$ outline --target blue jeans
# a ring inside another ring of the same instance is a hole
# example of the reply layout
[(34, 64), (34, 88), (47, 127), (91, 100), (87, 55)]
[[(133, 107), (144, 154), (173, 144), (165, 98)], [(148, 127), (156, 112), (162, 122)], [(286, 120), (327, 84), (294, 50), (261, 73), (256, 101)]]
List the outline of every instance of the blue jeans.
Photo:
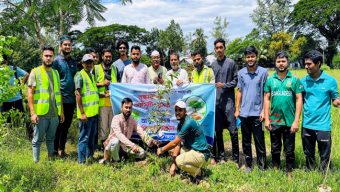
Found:
[(92, 117), (88, 117), (88, 119), (85, 123), (81, 121), (79, 122), (80, 131), (78, 143), (78, 162), (81, 163), (85, 163), (86, 158), (93, 157), (94, 152), (95, 148), (95, 134), (97, 130), (98, 122), (98, 116), (94, 116)]
[(39, 116), (38, 123), (39, 124), (34, 125), (34, 130), (32, 142), (33, 156), (35, 162), (38, 162), (40, 158), (40, 148), (41, 144), (44, 140), (46, 134), (46, 144), (48, 152), (49, 155), (53, 154), (54, 150), (54, 144), (55, 134), (57, 127), (59, 123), (59, 119), (58, 116), (54, 117), (45, 117)]

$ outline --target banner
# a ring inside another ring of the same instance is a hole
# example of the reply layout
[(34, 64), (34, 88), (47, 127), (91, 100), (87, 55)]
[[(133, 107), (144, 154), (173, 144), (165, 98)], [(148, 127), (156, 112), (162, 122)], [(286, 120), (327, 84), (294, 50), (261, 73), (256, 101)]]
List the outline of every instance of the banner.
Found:
[(203, 128), (206, 137), (209, 144), (212, 145), (213, 143), (215, 120), (215, 109), (216, 89), (214, 84), (188, 84), (178, 87), (174, 87), (170, 94), (170, 103), (165, 102), (158, 102), (155, 98), (157, 91), (161, 90), (157, 85), (149, 84), (135, 84), (113, 83), (110, 86), (111, 103), (115, 114), (121, 113), (121, 102), (123, 98), (128, 97), (133, 101), (133, 108), (132, 116), (143, 129), (147, 131), (155, 127), (156, 123), (150, 121), (152, 111), (155, 110), (155, 105), (157, 105), (157, 110), (164, 110), (169, 109), (170, 114), (166, 114), (161, 125), (161, 129), (156, 136), (159, 141), (170, 141), (175, 138), (178, 121), (175, 116), (174, 106), (177, 101), (181, 100), (185, 102), (187, 106), (187, 114), (198, 123), (199, 126)]

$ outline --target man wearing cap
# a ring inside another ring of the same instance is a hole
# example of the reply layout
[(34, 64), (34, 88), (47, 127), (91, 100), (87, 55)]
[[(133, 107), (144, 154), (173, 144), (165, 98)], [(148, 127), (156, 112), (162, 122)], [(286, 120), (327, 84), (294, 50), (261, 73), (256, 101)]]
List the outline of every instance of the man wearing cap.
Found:
[(78, 161), (80, 164), (85, 163), (88, 158), (92, 159), (94, 153), (95, 147), (95, 134), (97, 129), (98, 123), (99, 100), (98, 92), (95, 79), (91, 72), (93, 68), (94, 59), (91, 54), (85, 54), (81, 61), (83, 68), (80, 72), (77, 73), (74, 79), (76, 91), (75, 92), (76, 96), (77, 108), (77, 117), (80, 121), (79, 123), (80, 131), (78, 143)]
[(180, 68), (179, 65), (179, 54), (174, 52), (170, 54), (170, 64), (172, 69), (167, 72), (166, 75), (167, 79), (171, 80), (174, 86), (175, 85), (180, 86), (184, 84), (189, 83), (188, 74), (186, 70)]
[(132, 63), (132, 61), (128, 58), (128, 54), (129, 46), (127, 41), (123, 40), (119, 40), (117, 43), (116, 49), (118, 50), (119, 55), (119, 59), (116, 60), (113, 64), (113, 65), (117, 67), (118, 71), (117, 80), (118, 82), (122, 82), (121, 81), (123, 74), (125, 66), (126, 66)]
[(104, 143), (105, 148), (104, 153), (104, 158), (99, 161), (100, 164), (104, 163), (110, 160), (110, 158), (116, 161), (120, 160), (119, 153), (120, 149), (125, 153), (127, 153), (133, 156), (137, 159), (141, 159), (145, 158), (146, 154), (144, 150), (139, 146), (130, 140), (133, 132), (137, 132), (137, 133), (147, 144), (149, 146), (153, 145), (154, 141), (148, 137), (140, 126), (138, 126), (136, 121), (131, 116), (132, 111), (133, 107), (133, 101), (129, 98), (123, 98), (121, 108), (121, 114), (115, 115), (112, 121), (111, 128), (111, 133), (107, 139)]
[(131, 47), (131, 55), (132, 63), (128, 65), (124, 68), (124, 70), (121, 83), (140, 84), (150, 84), (150, 80), (147, 66), (144, 64), (140, 62), (141, 55), (141, 51), (140, 47), (135, 45)]
[(68, 36), (65, 35), (60, 37), (59, 55), (57, 55), (53, 63), (52, 68), (58, 71), (60, 78), (60, 89), (63, 100), (63, 106), (65, 113), (65, 121), (59, 124), (56, 132), (54, 144), (54, 151), (55, 155), (66, 156), (65, 150), (65, 146), (67, 138), (68, 130), (72, 122), (74, 111), (76, 104), (74, 92), (75, 90), (74, 83), (73, 79), (77, 71), (77, 65), (75, 61), (71, 58), (72, 44), (72, 39)]
[(197, 51), (196, 51), (192, 53), (192, 57), (194, 64), (195, 68), (192, 73), (192, 82), (195, 83), (215, 83), (215, 78), (213, 70), (204, 64), (204, 59), (201, 54)]
[[(110, 99), (109, 86), (111, 82), (116, 84), (117, 80), (117, 69), (112, 63), (112, 54), (110, 49), (103, 49), (102, 53), (102, 57), (103, 63), (94, 66), (93, 72), (99, 93), (99, 128), (98, 132), (99, 140), (101, 141), (100, 146), (102, 146), (102, 144), (106, 139), (110, 131), (110, 127), (113, 116), (113, 112), (111, 103)], [(97, 143), (97, 139), (95, 142)]]
[[(172, 168), (177, 165), (180, 169), (190, 174), (194, 180), (192, 181), (198, 181), (201, 176), (201, 168), (208, 159), (210, 155), (210, 152), (208, 148), (208, 144), (202, 128), (198, 126), (198, 124), (191, 117), (186, 114), (186, 103), (182, 101), (178, 101), (175, 105), (175, 114), (176, 118), (179, 122), (177, 129), (177, 135), (174, 140), (170, 142), (166, 145), (157, 149), (157, 155), (160, 155), (165, 152), (175, 148), (173, 155), (173, 165), (170, 167)], [(183, 144), (181, 147), (181, 143)], [(180, 151), (180, 153), (177, 152)]]
[(154, 50), (151, 54), (152, 64), (148, 69), (150, 81), (151, 82), (154, 84), (163, 84), (166, 77), (167, 69), (163, 66), (160, 65), (160, 55), (158, 51)]
[(62, 102), (62, 98), (60, 92), (60, 82), (59, 75), (57, 71), (51, 68), (53, 60), (54, 51), (53, 47), (49, 46), (45, 46), (42, 50), (42, 65), (36, 68), (32, 69), (28, 81), (28, 91), (27, 96), (28, 104), (31, 116), (31, 121), (34, 126), (34, 130), (32, 142), (33, 156), (34, 162), (38, 163), (40, 159), (40, 147), (46, 136), (46, 143), (48, 154), (49, 159), (54, 156), (54, 139), (56, 130), (59, 123), (59, 116), (61, 124), (64, 120), (63, 108)]

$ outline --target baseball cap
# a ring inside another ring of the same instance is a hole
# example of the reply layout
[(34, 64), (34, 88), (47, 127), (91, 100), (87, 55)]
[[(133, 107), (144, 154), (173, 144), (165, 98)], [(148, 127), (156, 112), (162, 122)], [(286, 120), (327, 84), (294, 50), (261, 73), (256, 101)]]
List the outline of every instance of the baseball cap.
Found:
[(183, 101), (180, 100), (176, 102), (175, 106), (176, 106), (180, 108), (185, 109), (186, 107), (186, 103)]
[(94, 61), (94, 59), (92, 55), (90, 54), (85, 54), (82, 58), (81, 62), (82, 61), (83, 62), (90, 61), (88, 60)]

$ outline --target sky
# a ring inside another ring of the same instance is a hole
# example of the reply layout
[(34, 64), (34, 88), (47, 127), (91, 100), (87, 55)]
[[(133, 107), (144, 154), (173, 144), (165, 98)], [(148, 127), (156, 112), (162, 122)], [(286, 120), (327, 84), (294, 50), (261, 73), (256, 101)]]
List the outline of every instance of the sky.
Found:
[[(228, 27), (226, 31), (229, 36), (228, 40), (232, 40), (238, 37), (243, 37), (249, 33), (255, 26), (250, 17), (250, 15), (257, 6), (256, 0), (133, 0), (133, 4), (128, 4), (124, 6), (116, 0), (112, 1), (108, 0), (103, 0), (104, 5), (107, 7), (107, 11), (103, 15), (106, 20), (105, 22), (96, 22), (96, 26), (106, 26), (114, 23), (139, 26), (149, 30), (155, 27), (161, 29), (165, 29), (173, 18), (181, 26), (184, 36), (190, 32), (194, 32), (196, 28), (203, 28), (206, 36), (208, 36), (208, 43), (207, 47), (209, 52), (213, 50), (213, 43), (214, 39), (211, 36), (211, 32), (213, 27), (213, 23), (216, 16), (225, 17), (229, 23)], [(85, 22), (83, 21), (72, 29), (84, 30), (90, 26)]]

